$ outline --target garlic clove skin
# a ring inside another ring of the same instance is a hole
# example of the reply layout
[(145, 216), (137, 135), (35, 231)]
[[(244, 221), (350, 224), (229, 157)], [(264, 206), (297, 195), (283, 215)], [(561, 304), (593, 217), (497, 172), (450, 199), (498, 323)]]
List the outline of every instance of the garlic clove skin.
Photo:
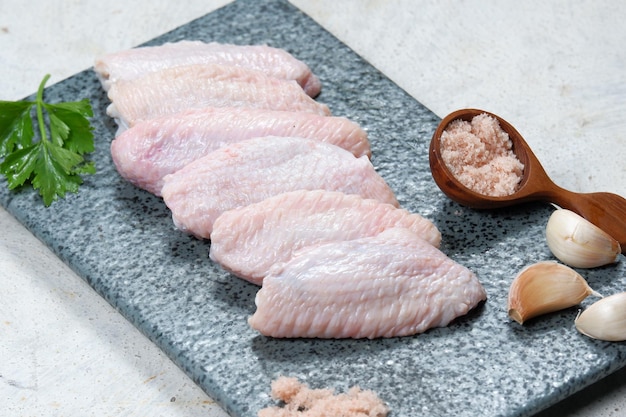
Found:
[(552, 261), (546, 261), (533, 264), (525, 268), (515, 277), (510, 286), (508, 298), (508, 315), (521, 325), (529, 319), (548, 313), (557, 311), (574, 306), (592, 294), (599, 296), (596, 292), (591, 289), (584, 278), (574, 270), (565, 265)]
[(591, 268), (605, 265), (616, 262), (621, 250), (619, 242), (604, 231), (573, 211), (562, 209), (556, 209), (549, 218), (546, 228), (546, 237), (548, 246), (554, 256), (567, 265), (579, 268)]
[(609, 296), (598, 301), (593, 304), (581, 313), (575, 320), (575, 326), (579, 332), (589, 337), (600, 340), (609, 341), (626, 341), (626, 292), (623, 292)]

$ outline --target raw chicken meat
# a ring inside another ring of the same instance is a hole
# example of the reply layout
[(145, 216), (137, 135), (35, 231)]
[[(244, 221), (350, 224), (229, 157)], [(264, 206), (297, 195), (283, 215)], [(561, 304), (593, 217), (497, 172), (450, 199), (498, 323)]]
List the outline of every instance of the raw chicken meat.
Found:
[(473, 272), (449, 258), (436, 248), (408, 230), (397, 228), (387, 230), (376, 236), (353, 240), (330, 243), (306, 249), (286, 263), (278, 264), (271, 269), (255, 299), (257, 310), (249, 319), (249, 324), (264, 335), (278, 338), (291, 337), (322, 338), (370, 338), (403, 336), (417, 334), (434, 327), (446, 326), (454, 319), (465, 314), (486, 298), (486, 292)]
[(276, 136), (301, 137), (310, 138), (337, 145), (350, 151), (358, 157), (371, 154), (367, 133), (355, 123), (343, 117), (326, 117), (304, 112), (294, 112), (230, 107), (193, 109), (141, 122), (119, 135), (111, 144), (112, 157), (118, 171), (122, 176), (134, 184), (155, 194), (160, 195), (163, 177), (180, 169), (189, 163), (225, 145), (247, 139), (272, 135)]
[(255, 284), (260, 285), (274, 263), (289, 261), (296, 252), (307, 246), (336, 241), (357, 239), (363, 237), (376, 235), (389, 228), (396, 227), (406, 228), (414, 232), (434, 246), (440, 246), (441, 234), (433, 223), (421, 216), (379, 201), (333, 191), (317, 190), (311, 191), (297, 190), (272, 197), (257, 203), (227, 211), (216, 219), (211, 236), (210, 258), (234, 274)]
[(125, 81), (121, 80), (111, 85), (108, 96), (112, 103), (107, 109), (107, 114), (117, 120), (118, 124), (124, 127), (132, 126), (139, 121), (153, 118), (163, 115), (176, 113), (189, 108), (208, 107), (246, 107), (308, 112), (329, 117), (330, 111), (326, 105), (317, 102), (307, 95), (295, 81), (288, 81), (266, 76), (261, 72), (240, 67), (211, 64), (195, 64), (170, 68), (149, 73), (141, 77)]
[(358, 158), (340, 147), (311, 139), (278, 137), (261, 137), (238, 142), (221, 148), (187, 165), (178, 171), (165, 177), (162, 192), (163, 199), (171, 211), (175, 225), (180, 229), (201, 238), (210, 238), (214, 221), (225, 211), (254, 203), (284, 192), (302, 189), (322, 189), (342, 191), (351, 194), (358, 194), (366, 198), (371, 198), (397, 206), (398, 204), (393, 192), (376, 171), (366, 156)]
[(206, 43), (199, 41), (181, 41), (157, 46), (139, 47), (108, 54), (98, 57), (93, 67), (102, 83), (104, 89), (108, 91), (111, 85), (119, 80), (127, 80), (139, 77), (147, 73), (176, 66), (207, 63), (239, 66), (261, 71), (272, 77), (297, 81), (308, 95), (315, 97), (321, 91), (321, 83), (306, 64), (284, 50), (263, 45), (244, 45), (222, 44), (214, 42)]

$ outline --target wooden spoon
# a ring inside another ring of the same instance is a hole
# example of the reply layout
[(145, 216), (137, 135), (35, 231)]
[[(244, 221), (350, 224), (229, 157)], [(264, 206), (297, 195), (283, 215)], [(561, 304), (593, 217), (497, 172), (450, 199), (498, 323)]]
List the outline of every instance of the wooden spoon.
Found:
[[(626, 253), (626, 199), (618, 195), (604, 192), (594, 193), (577, 193), (566, 190), (556, 185), (547, 175), (541, 164), (522, 137), (513, 126), (497, 115), (479, 109), (463, 109), (451, 113), (442, 120), (435, 132), (430, 145), (429, 158), (432, 175), (439, 188), (451, 199), (465, 206), (478, 209), (490, 209), (514, 205), (532, 201), (544, 201), (575, 212), (602, 229), (619, 242), (623, 253)], [(459, 182), (447, 168), (442, 158), (440, 140), (441, 134), (453, 120), (460, 119), (470, 122), (473, 117), (485, 113), (497, 119), (502, 129), (507, 132), (512, 142), (513, 150), (517, 157), (524, 165), (523, 177), (516, 192), (508, 196), (494, 197), (476, 193)]]

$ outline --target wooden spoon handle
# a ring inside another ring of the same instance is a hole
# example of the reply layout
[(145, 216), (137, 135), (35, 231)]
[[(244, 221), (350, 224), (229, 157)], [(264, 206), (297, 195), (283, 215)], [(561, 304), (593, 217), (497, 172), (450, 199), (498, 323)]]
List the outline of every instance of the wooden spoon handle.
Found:
[(576, 193), (561, 189), (559, 192), (553, 195), (551, 201), (563, 208), (568, 209), (577, 213), (606, 232), (619, 242), (623, 253), (626, 253), (626, 199), (616, 194), (603, 192), (597, 193)]

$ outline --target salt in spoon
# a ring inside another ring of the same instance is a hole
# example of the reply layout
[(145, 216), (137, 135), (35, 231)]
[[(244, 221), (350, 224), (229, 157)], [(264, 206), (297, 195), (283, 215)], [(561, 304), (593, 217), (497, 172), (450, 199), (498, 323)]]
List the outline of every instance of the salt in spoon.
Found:
[[(450, 199), (470, 208), (481, 209), (490, 209), (509, 206), (532, 201), (544, 201), (575, 212), (602, 229), (620, 243), (622, 253), (626, 253), (626, 199), (616, 194), (604, 192), (590, 193), (575, 193), (559, 187), (549, 178), (539, 161), (523, 138), (511, 124), (496, 115), (479, 109), (463, 109), (454, 112), (445, 117), (438, 126), (430, 143), (429, 158), (432, 175), (437, 185)], [(447, 168), (441, 154), (440, 138), (443, 132), (452, 121), (459, 119), (470, 122), (472, 118), (481, 114), (488, 114), (497, 120), (512, 142), (513, 151), (524, 166), (523, 176), (517, 191), (510, 195), (497, 197), (480, 194), (461, 184)]]

